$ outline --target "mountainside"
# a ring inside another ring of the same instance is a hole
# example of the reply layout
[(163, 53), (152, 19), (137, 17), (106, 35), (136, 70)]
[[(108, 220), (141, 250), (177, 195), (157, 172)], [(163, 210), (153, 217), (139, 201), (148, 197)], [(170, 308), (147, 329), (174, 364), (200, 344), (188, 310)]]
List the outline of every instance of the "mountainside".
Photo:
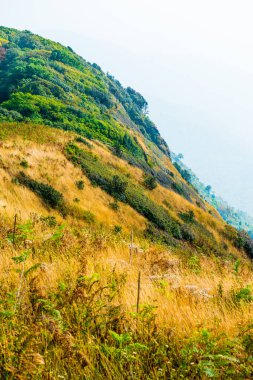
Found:
[(211, 205), (215, 208), (226, 222), (239, 230), (245, 230), (253, 239), (253, 217), (242, 211), (230, 206), (226, 201), (214, 193), (210, 185), (203, 184), (193, 171), (182, 162), (181, 155), (176, 155), (172, 152), (172, 160), (179, 171), (188, 183), (192, 184), (201, 196), (203, 198)]
[(175, 379), (183, 377), (187, 379), (240, 379), (253, 377), (252, 355), (252, 271), (253, 243), (248, 234), (227, 224), (213, 206), (208, 203), (189, 181), (182, 168), (172, 163), (170, 150), (154, 124), (147, 115), (148, 104), (141, 94), (129, 87), (125, 88), (109, 74), (104, 74), (98, 65), (87, 62), (71, 49), (28, 32), (0, 27), (0, 242), (0, 375), (5, 379)]

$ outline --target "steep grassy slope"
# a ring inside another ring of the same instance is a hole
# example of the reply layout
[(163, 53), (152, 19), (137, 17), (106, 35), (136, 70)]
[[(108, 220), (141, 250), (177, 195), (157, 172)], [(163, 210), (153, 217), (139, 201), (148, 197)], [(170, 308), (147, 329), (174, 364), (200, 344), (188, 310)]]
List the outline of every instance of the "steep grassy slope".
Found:
[[(112, 228), (117, 226), (129, 233), (132, 229), (152, 240), (174, 246), (194, 247), (204, 253), (227, 257), (241, 247), (241, 236), (236, 230), (229, 228), (215, 212), (207, 204), (208, 212), (193, 204), (171, 190), (159, 185), (153, 190), (147, 189), (145, 185), (145, 174), (142, 170), (127, 163), (121, 158), (113, 155), (108, 147), (97, 142), (91, 142), (81, 139), (75, 134), (65, 133), (46, 127), (20, 123), (16, 124), (1, 123), (1, 137), (2, 143), (0, 148), (2, 185), (1, 190), (1, 206), (6, 215), (10, 217), (14, 215), (15, 209), (24, 218), (28, 218), (31, 213), (51, 213), (61, 219), (64, 218), (70, 221), (74, 218), (80, 221), (91, 218), (91, 222), (96, 220)], [(57, 200), (52, 205), (50, 201), (55, 191), (62, 196), (62, 203), (57, 206)], [(44, 195), (34, 185), (42, 184), (50, 187)]]
[[(240, 237), (236, 230), (227, 226), (221, 218), (212, 215), (170, 190), (159, 185), (150, 191), (143, 184), (143, 171), (112, 155), (108, 147), (97, 142), (78, 139), (78, 135), (36, 125), (2, 123), (0, 151), (1, 162), (0, 225), (1, 243), (0, 284), (0, 372), (4, 379), (80, 379), (158, 379), (197, 378), (237, 379), (252, 378), (253, 368), (250, 353), (252, 349), (252, 266), (240, 244)], [(99, 186), (101, 179), (111, 175), (124, 178), (142, 194), (137, 200), (153, 211), (145, 216), (114, 188), (111, 195), (106, 182)], [(131, 230), (135, 231), (131, 265), (129, 248)], [(141, 274), (140, 297), (137, 313), (137, 283), (139, 270)], [(181, 236), (170, 230), (171, 222), (186, 234)], [(51, 186), (44, 191), (30, 183)], [(158, 228), (157, 220), (170, 225)], [(15, 212), (17, 216), (17, 225), (13, 234)], [(62, 194), (61, 203), (57, 203), (57, 194)], [(104, 172), (100, 174), (100, 163), (103, 163)], [(72, 153), (79, 153), (77, 161)]]
[(202, 202), (195, 191), (178, 178), (173, 177), (173, 170), (165, 169), (163, 163), (164, 155), (169, 157), (170, 153), (167, 145), (160, 135), (157, 129), (147, 116), (147, 103), (143, 97), (131, 88), (124, 89), (119, 82), (109, 75), (105, 75), (96, 64), (92, 65), (74, 53), (71, 49), (27, 32), (20, 32), (16, 30), (0, 27), (1, 48), (0, 63), (0, 121), (29, 121), (46, 124), (57, 128), (75, 131), (86, 138), (98, 140), (108, 145), (115, 154), (125, 159), (134, 165), (144, 169), (148, 173), (156, 177), (161, 184), (176, 191), (193, 202)]
[(168, 147), (153, 124), (145, 114), (147, 105), (142, 96), (130, 88), (124, 89), (115, 79), (102, 73), (98, 66), (87, 63), (70, 49), (32, 34), (0, 27), (0, 181), (0, 375), (5, 379), (131, 379), (244, 379), (253, 377), (252, 350), (253, 335), (252, 326), (252, 268), (253, 244), (247, 235), (227, 225), (214, 208), (205, 202), (172, 164)]

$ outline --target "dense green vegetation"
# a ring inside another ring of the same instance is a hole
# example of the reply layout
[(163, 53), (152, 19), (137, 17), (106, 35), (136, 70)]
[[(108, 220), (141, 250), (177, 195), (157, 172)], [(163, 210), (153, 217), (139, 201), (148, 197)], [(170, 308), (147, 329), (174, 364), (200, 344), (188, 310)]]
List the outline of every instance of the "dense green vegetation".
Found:
[(38, 123), (43, 123), (67, 130), (72, 130), (91, 139), (97, 139), (113, 146), (117, 145), (122, 152), (130, 156), (134, 156), (137, 161), (146, 159), (145, 155), (136, 138), (130, 132), (129, 128), (120, 121), (120, 115), (123, 113), (130, 126), (140, 131), (149, 139), (159, 146), (165, 153), (169, 154), (168, 148), (154, 125), (146, 115), (147, 103), (139, 93), (130, 88), (124, 89), (119, 82), (112, 77), (103, 73), (99, 66), (89, 63), (74, 53), (72, 49), (34, 35), (28, 31), (18, 32), (17, 30), (0, 27), (0, 35), (2, 48), (4, 53), (0, 59), (0, 120), (13, 121), (32, 121)]

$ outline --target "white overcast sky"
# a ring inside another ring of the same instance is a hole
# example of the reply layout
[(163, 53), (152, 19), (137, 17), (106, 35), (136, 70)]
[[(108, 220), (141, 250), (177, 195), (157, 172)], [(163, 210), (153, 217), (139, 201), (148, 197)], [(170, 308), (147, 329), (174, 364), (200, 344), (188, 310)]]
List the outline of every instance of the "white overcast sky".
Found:
[(0, 25), (29, 30), (70, 46), (87, 60), (96, 63), (120, 80), (123, 85), (129, 85), (142, 93), (149, 103), (150, 115), (173, 151), (184, 154), (186, 162), (205, 183), (212, 185), (216, 192), (225, 198), (231, 204), (253, 214), (252, 196), (253, 192), (253, 53), (253, 1), (213, 0), (99, 0), (93, 1), (89, 0), (8, 0), (1, 3), (0, 10)]

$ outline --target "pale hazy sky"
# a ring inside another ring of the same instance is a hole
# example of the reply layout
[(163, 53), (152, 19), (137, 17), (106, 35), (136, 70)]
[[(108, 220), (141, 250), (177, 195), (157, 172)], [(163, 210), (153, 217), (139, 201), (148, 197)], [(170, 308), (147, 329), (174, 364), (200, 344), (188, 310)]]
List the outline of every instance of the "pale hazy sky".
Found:
[(82, 0), (9, 0), (0, 5), (0, 25), (29, 30), (70, 46), (87, 60), (95, 62), (118, 79), (124, 85), (129, 85), (142, 93), (149, 103), (150, 115), (173, 151), (185, 154), (185, 161), (205, 183), (212, 185), (216, 192), (233, 205), (253, 214), (253, 105), (253, 1), (203, 0), (98, 0), (94, 1)]

